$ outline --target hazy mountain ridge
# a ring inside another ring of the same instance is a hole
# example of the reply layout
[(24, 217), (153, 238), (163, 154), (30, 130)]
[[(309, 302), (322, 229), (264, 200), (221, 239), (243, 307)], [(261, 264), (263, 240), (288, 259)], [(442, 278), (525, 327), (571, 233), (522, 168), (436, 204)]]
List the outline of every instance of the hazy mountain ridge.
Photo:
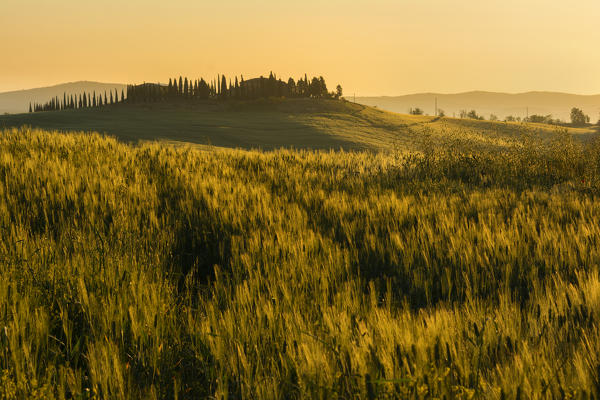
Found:
[(557, 92), (535, 91), (515, 94), (495, 92), (475, 91), (454, 94), (422, 93), (399, 96), (378, 96), (356, 97), (356, 102), (399, 113), (407, 113), (410, 108), (419, 107), (432, 116), (435, 112), (435, 99), (437, 98), (438, 108), (444, 110), (447, 116), (459, 115), (461, 110), (475, 110), (488, 119), (491, 113), (502, 119), (509, 115), (517, 117), (524, 117), (528, 114), (549, 115), (567, 121), (570, 116), (571, 108), (578, 107), (588, 114), (593, 122), (598, 120), (600, 112), (600, 95), (581, 95)]
[(27, 112), (30, 103), (44, 103), (57, 96), (62, 98), (63, 94), (71, 95), (80, 94), (84, 92), (89, 93), (96, 91), (96, 93), (102, 93), (116, 90), (120, 93), (128, 85), (115, 83), (106, 83), (87, 81), (78, 81), (46, 87), (6, 92), (0, 94), (0, 114), (7, 113), (20, 113)]

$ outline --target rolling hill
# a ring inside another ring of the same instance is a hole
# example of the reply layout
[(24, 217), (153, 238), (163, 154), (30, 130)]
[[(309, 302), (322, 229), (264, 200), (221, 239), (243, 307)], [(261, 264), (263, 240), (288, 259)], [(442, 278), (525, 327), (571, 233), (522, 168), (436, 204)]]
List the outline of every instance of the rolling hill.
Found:
[(359, 103), (380, 108), (385, 110), (402, 113), (407, 113), (410, 108), (418, 107), (431, 115), (435, 115), (435, 99), (437, 98), (439, 108), (445, 111), (447, 116), (459, 115), (461, 110), (475, 110), (486, 118), (493, 113), (503, 120), (506, 116), (526, 117), (527, 113), (541, 115), (551, 115), (565, 121), (569, 121), (571, 108), (576, 107), (581, 108), (594, 122), (599, 119), (600, 105), (600, 95), (580, 95), (551, 92), (531, 92), (516, 94), (499, 93), (478, 91), (455, 94), (447, 94), (427, 93), (388, 97), (357, 97), (355, 101)]
[[(369, 150), (394, 149), (417, 150), (427, 142), (444, 145), (460, 140), (483, 146), (502, 147), (512, 142), (525, 133), (540, 133), (547, 136), (557, 133), (557, 127), (546, 125), (496, 122), (397, 114), (358, 104), (329, 100), (289, 99), (226, 103), (213, 101), (173, 104), (162, 103), (141, 105), (121, 104), (95, 109), (84, 109), (0, 116), (0, 127), (16, 127), (26, 125), (47, 129), (66, 131), (94, 131), (107, 134), (126, 142), (151, 141), (155, 140), (199, 144), (208, 144), (225, 147), (270, 150), (275, 148)], [(584, 138), (594, 133), (592, 129), (570, 129), (571, 133)]]
[(27, 112), (30, 103), (44, 103), (57, 96), (62, 98), (63, 94), (71, 95), (80, 94), (84, 92), (90, 93), (94, 92), (101, 93), (117, 90), (119, 93), (127, 86), (123, 84), (105, 83), (83, 81), (78, 82), (68, 83), (47, 87), (0, 93), (0, 114), (9, 113), (20, 113)]

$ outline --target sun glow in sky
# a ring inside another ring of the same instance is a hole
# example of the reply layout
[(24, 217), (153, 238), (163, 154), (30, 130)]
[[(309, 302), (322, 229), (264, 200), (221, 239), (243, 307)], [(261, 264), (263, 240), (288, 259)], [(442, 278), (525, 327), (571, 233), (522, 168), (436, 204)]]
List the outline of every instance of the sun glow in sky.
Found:
[(210, 78), (217, 74), (255, 76), (268, 74), (272, 70), (280, 76), (324, 75), (331, 89), (340, 82), (348, 95), (395, 95), (426, 91), (449, 92), (480, 90), (515, 92), (534, 90), (562, 91), (585, 94), (600, 93), (600, 0), (302, 0), (168, 0), (0, 0), (0, 92), (81, 80), (123, 83), (168, 81), (169, 77), (182, 75)]

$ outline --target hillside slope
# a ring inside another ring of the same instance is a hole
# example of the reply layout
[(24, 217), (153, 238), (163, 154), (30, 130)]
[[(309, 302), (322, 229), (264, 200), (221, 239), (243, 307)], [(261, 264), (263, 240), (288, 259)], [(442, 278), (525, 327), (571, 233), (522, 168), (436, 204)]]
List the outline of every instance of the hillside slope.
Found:
[(47, 87), (0, 93), (0, 114), (9, 113), (20, 113), (27, 112), (30, 103), (44, 103), (57, 96), (62, 98), (63, 94), (71, 95), (80, 94), (84, 92), (89, 93), (95, 92), (100, 93), (108, 92), (116, 90), (120, 93), (127, 86), (122, 84), (104, 83), (84, 81), (68, 83)]
[[(493, 122), (395, 114), (364, 106), (347, 102), (301, 99), (230, 103), (208, 102), (189, 104), (118, 105), (95, 109), (76, 110), (0, 116), (0, 127), (30, 126), (65, 131), (94, 131), (107, 134), (128, 142), (156, 140), (202, 144), (210, 144), (223, 147), (273, 149), (278, 148), (367, 150), (394, 149), (413, 150), (421, 148), (425, 142), (443, 145), (459, 140), (485, 146), (504, 146), (526, 133), (540, 133), (547, 136), (552, 135), (557, 131), (556, 127), (546, 125)], [(583, 129), (571, 129), (572, 133), (584, 137), (593, 131)]]

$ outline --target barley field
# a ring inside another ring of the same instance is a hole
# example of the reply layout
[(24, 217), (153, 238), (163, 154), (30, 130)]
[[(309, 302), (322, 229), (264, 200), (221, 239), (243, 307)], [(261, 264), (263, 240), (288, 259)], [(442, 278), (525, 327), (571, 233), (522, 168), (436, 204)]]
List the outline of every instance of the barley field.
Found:
[(600, 142), (576, 140), (566, 132), (545, 141), (530, 135), (487, 151), (459, 142), (439, 146), (425, 135), (418, 151), (336, 151), (278, 150), (267, 152), (150, 143), (131, 145), (96, 134), (62, 134), (30, 128), (10, 128), (0, 132), (0, 399), (509, 399), (598, 398), (600, 391)]

